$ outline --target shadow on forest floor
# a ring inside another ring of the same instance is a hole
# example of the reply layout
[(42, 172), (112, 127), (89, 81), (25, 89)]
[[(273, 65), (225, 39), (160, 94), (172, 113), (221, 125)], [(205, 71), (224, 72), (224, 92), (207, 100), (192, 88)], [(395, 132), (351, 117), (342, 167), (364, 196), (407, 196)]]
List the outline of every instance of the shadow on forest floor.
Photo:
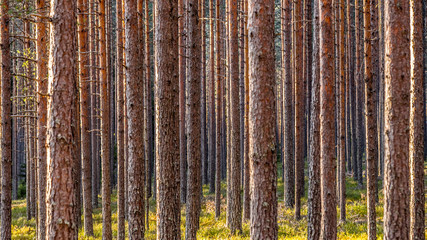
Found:
[[(357, 184), (349, 174), (346, 181), (346, 203), (347, 221), (338, 225), (338, 239), (367, 239), (367, 227), (366, 218), (367, 214), (366, 199), (366, 181), (362, 189), (358, 188)], [(241, 235), (235, 236), (230, 236), (230, 232), (226, 226), (226, 199), (225, 190), (226, 186), (224, 182), (221, 184), (222, 190), (221, 218), (215, 220), (215, 213), (214, 194), (209, 194), (209, 189), (207, 185), (203, 187), (204, 197), (200, 222), (200, 228), (198, 232), (198, 239), (249, 239), (249, 222), (244, 222)], [(302, 197), (301, 221), (295, 221), (293, 215), (293, 209), (288, 209), (284, 207), (283, 198), (283, 182), (281, 178), (278, 181), (278, 215), (279, 239), (290, 239), (299, 240), (306, 239), (307, 216), (307, 196)], [(13, 202), (12, 239), (34, 239), (36, 223), (34, 219), (26, 220), (26, 204), (25, 200), (17, 200)], [(82, 228), (79, 232), (79, 239), (91, 240), (92, 239), (101, 239), (102, 231), (102, 223), (101, 208), (96, 208), (93, 215), (94, 219), (94, 237), (85, 237)], [(382, 184), (380, 180), (379, 185), (379, 202), (376, 208), (377, 216), (377, 233), (378, 239), (382, 239), (383, 231), (382, 221), (383, 215), (383, 204)], [(155, 201), (151, 198), (150, 203), (149, 228), (146, 232), (146, 239), (156, 239), (156, 226)], [(116, 192), (114, 192), (112, 198), (112, 220), (113, 236), (117, 237), (117, 217)], [(185, 226), (185, 207), (182, 208), (181, 233), (184, 240)], [(307, 190), (308, 186), (308, 180), (306, 179), (305, 189)], [(424, 168), (427, 170), (427, 163)]]

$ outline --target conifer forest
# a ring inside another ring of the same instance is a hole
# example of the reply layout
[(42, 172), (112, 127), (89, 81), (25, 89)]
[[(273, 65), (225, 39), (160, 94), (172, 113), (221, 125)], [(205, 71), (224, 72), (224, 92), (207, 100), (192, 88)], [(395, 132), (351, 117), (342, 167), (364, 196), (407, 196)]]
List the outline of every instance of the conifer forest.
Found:
[(427, 146), (427, 0), (0, 0), (0, 240), (110, 240), (177, 239), (328, 240), (426, 240)]

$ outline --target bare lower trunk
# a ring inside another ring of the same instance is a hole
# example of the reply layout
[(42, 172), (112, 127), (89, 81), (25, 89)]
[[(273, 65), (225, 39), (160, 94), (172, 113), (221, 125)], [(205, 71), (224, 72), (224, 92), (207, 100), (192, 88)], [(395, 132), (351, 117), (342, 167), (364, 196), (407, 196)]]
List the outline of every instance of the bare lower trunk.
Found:
[(399, 239), (409, 239), (410, 227), (410, 213), (409, 204), (410, 200), (409, 169), (409, 128), (408, 128), (410, 112), (408, 107), (410, 103), (410, 78), (410, 40), (409, 36), (410, 22), (410, 7), (408, 1), (396, 0), (385, 2), (385, 100), (385, 143), (387, 147), (385, 149), (384, 218), (384, 240)]
[(277, 239), (278, 235), (277, 212), (277, 201), (276, 192), (277, 184), (275, 133), (276, 116), (275, 111), (276, 107), (275, 98), (275, 72), (270, 70), (274, 68), (274, 1), (248, 0), (249, 55), (249, 63), (250, 69), (249, 90), (250, 94), (249, 101), (249, 136), (251, 171), (251, 227), (250, 229), (251, 239)]

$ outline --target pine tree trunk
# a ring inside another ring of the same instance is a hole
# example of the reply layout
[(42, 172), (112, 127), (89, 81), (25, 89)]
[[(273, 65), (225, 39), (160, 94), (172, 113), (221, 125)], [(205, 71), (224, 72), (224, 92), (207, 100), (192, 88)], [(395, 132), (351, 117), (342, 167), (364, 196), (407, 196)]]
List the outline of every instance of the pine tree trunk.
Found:
[(410, 171), (410, 185), (411, 189), (410, 208), (410, 238), (414, 240), (417, 239), (425, 239), (425, 211), (424, 174), (424, 165), (425, 155), (424, 150), (425, 106), (425, 98), (423, 92), (424, 81), (423, 76), (423, 59), (423, 53), (423, 36), (422, 1), (410, 1), (410, 9), (411, 23), (410, 31), (411, 75), (411, 87), (410, 91), (411, 95), (410, 126), (410, 142), (409, 149)]
[(187, 51), (186, 53), (187, 45), (186, 39), (187, 37), (187, 30), (185, 26), (186, 24), (187, 15), (185, 7), (187, 0), (178, 0), (178, 11), (179, 19), (178, 25), (179, 31), (178, 35), (179, 55), (179, 77), (180, 81), (179, 86), (179, 108), (180, 136), (180, 174), (181, 190), (180, 194), (181, 204), (186, 204), (187, 188), (187, 152), (186, 129), (185, 121), (186, 107), (185, 101), (186, 91), (186, 69)]
[(102, 188), (102, 235), (104, 240), (108, 240), (112, 239), (111, 218), (111, 192), (110, 183), (111, 185), (110, 176), (110, 127), (110, 113), (109, 80), (107, 72), (107, 62), (106, 17), (106, 0), (99, 0), (99, 57), (100, 77), (99, 75), (100, 91), (101, 127), (101, 156)]
[(79, 56), (79, 71), (81, 94), (81, 100), (80, 104), (81, 114), (81, 150), (82, 156), (83, 196), (84, 225), (85, 235), (88, 236), (93, 236), (92, 203), (92, 180), (91, 153), (90, 118), (90, 86), (88, 66), (90, 65), (89, 60), (88, 30), (89, 26), (88, 21), (88, 15), (89, 8), (87, 0), (78, 0), (78, 23), (79, 21), (78, 29), (79, 33), (78, 37), (80, 58)]
[(200, 136), (201, 130), (200, 123), (201, 119), (200, 112), (200, 97), (201, 69), (200, 54), (201, 46), (200, 41), (201, 37), (198, 7), (198, 0), (187, 0), (187, 13), (188, 19), (187, 32), (188, 54), (187, 63), (188, 69), (186, 81), (186, 85), (188, 90), (186, 115), (188, 143), (187, 144), (188, 178), (187, 200), (186, 211), (186, 227), (185, 240), (197, 239), (197, 231), (199, 227), (199, 220), (201, 209), (201, 171), (200, 158), (201, 154), (200, 149)]
[(283, 49), (282, 54), (284, 74), (283, 86), (284, 106), (284, 183), (284, 196), (285, 206), (289, 208), (293, 207), (295, 199), (294, 194), (295, 178), (294, 171), (293, 138), (293, 124), (294, 122), (292, 112), (292, 94), (293, 90), (291, 66), (291, 56), (292, 44), (291, 40), (292, 28), (292, 19), (291, 14), (292, 0), (282, 0), (282, 47)]
[[(48, 163), (47, 188), (47, 239), (77, 239), (78, 235), (78, 229), (75, 215), (76, 193), (75, 175), (74, 171), (78, 145), (73, 144), (78, 131), (78, 125), (76, 116), (77, 112), (76, 94), (77, 90), (77, 72), (76, 65), (77, 41), (76, 34), (77, 30), (76, 21), (76, 1), (51, 1), (50, 6), (51, 19), (56, 19), (56, 21), (51, 22), (50, 37), (49, 41), (52, 46), (49, 57), (49, 75), (50, 93), (47, 130), (49, 147), (47, 159)], [(1, 89), (6, 89), (3, 85)]]
[(141, 25), (138, 24), (139, 17), (137, 9), (142, 10), (141, 6), (136, 6), (143, 3), (138, 0), (125, 0), (125, 35), (126, 41), (125, 45), (126, 65), (126, 99), (128, 123), (128, 164), (127, 168), (128, 180), (128, 209), (129, 239), (143, 239), (145, 228), (144, 223), (145, 219), (144, 188), (145, 173), (144, 144), (144, 115), (143, 101), (144, 77), (140, 64), (144, 50), (140, 48), (141, 35), (140, 30)]
[(230, 96), (231, 100), (230, 109), (230, 123), (231, 128), (230, 143), (231, 148), (230, 151), (230, 184), (231, 188), (230, 197), (230, 209), (228, 209), (230, 219), (229, 226), (232, 235), (242, 230), (241, 201), (241, 187), (240, 142), (240, 125), (239, 102), (239, 66), (238, 43), (238, 24), (237, 17), (238, 11), (237, 4), (237, 0), (229, 0), (228, 4), (229, 8), (229, 27), (230, 31), (229, 35), (230, 57), (229, 67), (230, 75)]
[(303, 145), (304, 106), (305, 96), (304, 80), (303, 71), (302, 66), (303, 68), (303, 30), (302, 26), (303, 14), (302, 9), (303, 1), (294, 3), (295, 19), (295, 26), (296, 30), (295, 39), (295, 77), (294, 75), (295, 83), (295, 129), (294, 127), (295, 135), (295, 219), (298, 220), (300, 219), (301, 204), (301, 188), (304, 188), (301, 184), (300, 178), (301, 170), (304, 166)]
[(157, 111), (156, 112), (156, 165), (156, 175), (162, 177), (158, 177), (157, 186), (157, 239), (180, 239), (180, 215), (179, 180), (176, 179), (179, 175), (179, 148), (176, 144), (178, 141), (179, 125), (178, 108), (179, 97), (178, 90), (179, 80), (178, 76), (179, 72), (178, 65), (178, 42), (176, 37), (178, 34), (178, 9), (177, 0), (157, 0), (155, 10), (155, 27), (156, 69), (156, 83), (155, 98)]
[(217, 112), (216, 117), (216, 133), (217, 139), (216, 143), (215, 174), (215, 216), (218, 220), (220, 216), (221, 206), (221, 153), (222, 135), (221, 131), (222, 123), (221, 125), (222, 115), (222, 90), (221, 92), (223, 73), (221, 64), (222, 39), (220, 33), (222, 32), (220, 19), (222, 19), (220, 15), (220, 3), (223, 1), (217, 0), (216, 11), (217, 24), (216, 25), (216, 51), (217, 49), (216, 60), (217, 69), (216, 82), (217, 95), (216, 102), (216, 108)]
[(244, 75), (245, 79), (245, 107), (244, 111), (245, 115), (245, 119), (244, 126), (245, 124), (244, 133), (245, 136), (244, 141), (244, 180), (243, 185), (244, 189), (243, 204), (243, 220), (250, 220), (250, 175), (250, 168), (249, 145), (249, 94), (249, 55), (248, 34), (248, 30), (247, 26), (248, 20), (248, 0), (243, 0), (244, 8), (244, 51), (245, 71)]
[(11, 81), (12, 83), (11, 72), (11, 58), (9, 34), (9, 30), (10, 18), (8, 13), (9, 9), (9, 1), (3, 0), (0, 7), (0, 33), (1, 45), (0, 43), (1, 51), (1, 124), (2, 128), (1, 139), (1, 200), (1, 214), (0, 237), (2, 239), (11, 239), (12, 205), (12, 201), (11, 197), (12, 191), (11, 187), (12, 162), (12, 122), (11, 113), (12, 107), (11, 94), (12, 88)]
[(320, 55), (320, 156), (321, 194), (322, 204), (321, 239), (328, 239), (332, 240), (337, 238), (336, 186), (336, 163), (335, 148), (336, 144), (335, 139), (335, 90), (334, 67), (334, 39), (331, 37), (333, 33), (332, 17), (333, 13), (332, 5), (331, 1), (326, 0), (322, 0), (319, 4), (320, 28), (319, 39), (320, 37), (320, 47), (319, 51)]
[(366, 122), (366, 139), (367, 153), (366, 157), (367, 161), (367, 194), (368, 216), (368, 235), (369, 239), (376, 239), (376, 215), (375, 204), (376, 198), (377, 172), (376, 165), (378, 157), (378, 153), (377, 148), (378, 144), (377, 140), (376, 95), (376, 75), (373, 64), (372, 53), (372, 40), (373, 35), (371, 33), (375, 30), (371, 24), (372, 18), (371, 14), (373, 9), (375, 8), (375, 4), (373, 0), (364, 0), (364, 21), (365, 27), (364, 31), (365, 43), (364, 51), (365, 57), (365, 61), (364, 78), (366, 94), (365, 102), (366, 116), (365, 114)]
[(117, 67), (116, 83), (117, 115), (117, 167), (117, 196), (117, 213), (118, 229), (117, 238), (120, 240), (124, 240), (125, 238), (125, 176), (124, 176), (128, 171), (124, 169), (124, 155), (125, 150), (124, 139), (125, 134), (124, 127), (124, 120), (125, 116), (124, 107), (124, 69), (123, 48), (124, 50), (123, 41), (123, 4), (122, 0), (117, 0), (116, 4), (117, 14), (116, 18), (117, 30), (117, 60), (116, 69)]
[(338, 191), (339, 197), (340, 217), (340, 221), (343, 222), (346, 220), (346, 206), (345, 202), (346, 198), (345, 177), (346, 174), (345, 169), (346, 154), (345, 152), (346, 146), (345, 135), (346, 137), (345, 106), (345, 90), (346, 84), (345, 61), (345, 31), (344, 4), (344, 0), (340, 0), (339, 11), (339, 72), (339, 133), (339, 177), (340, 187)]
[(320, 121), (319, 116), (320, 110), (320, 70), (319, 47), (319, 4), (315, 3), (313, 10), (313, 56), (312, 86), (311, 111), (310, 133), (309, 172), (309, 184), (307, 204), (308, 205), (307, 214), (308, 223), (307, 228), (307, 240), (317, 240), (320, 238), (321, 226), (321, 195), (320, 162)]
[[(46, 140), (47, 114), (47, 104), (48, 100), (47, 96), (48, 92), (48, 62), (47, 64), (48, 56), (48, 47), (47, 42), (48, 40), (47, 23), (41, 20), (37, 25), (37, 57), (39, 60), (37, 68), (38, 68), (38, 73), (37, 73), (39, 81), (37, 85), (38, 99), (37, 134), (38, 164), (38, 220), (37, 239), (45, 239), (46, 235), (46, 172), (47, 168), (46, 159), (47, 155)], [(44, 9), (46, 6), (46, 1), (42, 0), (37, 2), (37, 9)], [(47, 12), (40, 11), (41, 16), (45, 16)]]
[(410, 76), (410, 38), (409, 34), (410, 24), (410, 7), (408, 1), (397, 0), (385, 1), (385, 100), (385, 142), (386, 146), (385, 151), (384, 213), (384, 240), (399, 239), (409, 239), (410, 227), (410, 209), (409, 160), (409, 124), (410, 108), (408, 107), (410, 103)]
[(275, 111), (276, 107), (275, 98), (275, 72), (270, 70), (275, 68), (274, 55), (274, 1), (248, 0), (249, 55), (249, 63), (250, 69), (249, 90), (250, 94), (249, 101), (249, 136), (251, 171), (251, 227), (250, 229), (251, 239), (277, 239), (278, 235), (277, 212), (277, 199), (276, 192), (277, 184), (275, 133), (276, 115)]

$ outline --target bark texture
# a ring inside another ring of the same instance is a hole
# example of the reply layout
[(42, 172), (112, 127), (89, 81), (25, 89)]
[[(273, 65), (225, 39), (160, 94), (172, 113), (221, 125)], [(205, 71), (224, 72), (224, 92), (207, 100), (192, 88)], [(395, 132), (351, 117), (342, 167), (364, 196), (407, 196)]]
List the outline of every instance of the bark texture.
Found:
[(336, 99), (335, 94), (334, 63), (334, 39), (330, 36), (333, 36), (333, 10), (331, 1), (325, 0), (319, 2), (320, 31), (319, 35), (320, 43), (320, 47), (319, 51), (320, 57), (320, 159), (321, 189), (322, 209), (321, 234), (320, 238), (332, 240), (337, 238), (337, 222), (336, 199), (336, 162), (335, 147), (336, 143), (335, 138), (335, 103)]
[(276, 171), (276, 149), (275, 132), (276, 116), (275, 111), (276, 107), (275, 98), (275, 72), (270, 70), (274, 68), (274, 1), (254, 0), (248, 0), (249, 60), (250, 71), (249, 80), (249, 136), (251, 172), (251, 225), (250, 229), (251, 239), (278, 239), (276, 183), (277, 172)]
[(120, 240), (124, 240), (125, 238), (125, 176), (125, 163), (124, 156), (125, 158), (124, 150), (125, 152), (124, 138), (125, 134), (124, 123), (125, 114), (124, 109), (124, 85), (124, 67), (123, 69), (124, 62), (123, 55), (124, 57), (123, 48), (123, 0), (117, 0), (116, 3), (117, 17), (116, 21), (117, 27), (117, 60), (116, 69), (117, 67), (116, 83), (117, 115), (117, 172), (117, 188), (118, 196), (117, 205), (118, 231), (117, 238)]
[(282, 47), (284, 48), (283, 53), (283, 57), (284, 81), (283, 85), (284, 91), (284, 159), (284, 199), (286, 207), (290, 208), (294, 206), (295, 187), (294, 164), (294, 154), (293, 147), (294, 135), (293, 131), (294, 127), (292, 95), (293, 89), (291, 65), (291, 55), (292, 45), (291, 41), (292, 29), (292, 19), (291, 14), (292, 0), (282, 0), (282, 25), (283, 31), (282, 35), (283, 39)]
[(230, 88), (230, 96), (231, 100), (230, 109), (230, 122), (231, 132), (230, 139), (231, 155), (229, 159), (230, 161), (230, 201), (229, 217), (229, 225), (232, 235), (242, 230), (242, 222), (241, 191), (241, 179), (240, 134), (239, 84), (239, 66), (238, 43), (238, 21), (237, 17), (238, 13), (237, 0), (228, 0), (229, 16), (229, 46), (230, 50), (229, 54)]
[[(38, 103), (37, 108), (38, 112), (37, 121), (37, 138), (38, 160), (38, 211), (38, 224), (37, 235), (38, 239), (45, 239), (46, 235), (46, 189), (47, 151), (46, 147), (47, 119), (48, 97), (47, 99), (48, 89), (48, 55), (49, 55), (47, 42), (48, 42), (48, 27), (45, 21), (41, 20), (37, 25), (37, 53), (38, 61), (38, 77), (37, 92), (39, 93), (38, 98)], [(48, 6), (45, 0), (38, 0), (36, 4), (37, 9), (43, 9)], [(46, 16), (46, 10), (42, 10), (38, 13), (43, 16)]]
[(199, 16), (198, 9), (198, 0), (186, 0), (188, 13), (188, 33), (187, 37), (188, 49), (188, 57), (187, 62), (188, 68), (186, 80), (186, 85), (188, 90), (187, 99), (186, 119), (187, 123), (187, 133), (188, 139), (187, 146), (188, 180), (186, 212), (186, 229), (185, 240), (197, 239), (197, 231), (199, 227), (199, 220), (201, 209), (201, 166), (200, 162), (201, 156), (200, 143), (201, 130), (200, 123), (201, 119), (200, 112), (200, 87), (201, 81), (200, 77), (201, 71), (200, 53), (201, 48), (200, 41), (201, 37)]
[(157, 188), (157, 239), (180, 239), (180, 206), (179, 190), (180, 182), (178, 177), (180, 168), (178, 140), (179, 129), (178, 106), (179, 100), (178, 87), (179, 83), (178, 70), (178, 9), (177, 0), (158, 0), (155, 5), (155, 28), (156, 85), (155, 93), (156, 109), (156, 166)]
[(10, 97), (12, 92), (11, 63), (11, 58), (9, 34), (9, 30), (10, 18), (8, 13), (9, 9), (9, 1), (3, 0), (0, 7), (0, 34), (1, 40), (0, 44), (1, 50), (1, 129), (1, 177), (1, 215), (0, 238), (3, 239), (11, 239), (12, 203), (12, 135), (12, 120), (11, 116), (12, 112), (12, 102)]
[(307, 229), (307, 239), (312, 240), (317, 240), (320, 238), (321, 224), (321, 193), (320, 186), (321, 182), (320, 175), (320, 121), (319, 117), (320, 109), (320, 70), (319, 47), (319, 4), (315, 3), (313, 9), (313, 65), (312, 87), (311, 110), (310, 134), (309, 161), (309, 184), (307, 204), (308, 204), (307, 215), (308, 222)]
[(137, 4), (138, 0), (125, 0), (125, 35), (126, 41), (125, 45), (126, 65), (126, 106), (128, 121), (127, 120), (128, 148), (128, 163), (127, 167), (128, 181), (128, 211), (129, 239), (143, 239), (145, 230), (144, 219), (145, 221), (145, 211), (144, 184), (145, 180), (144, 137), (144, 112), (143, 97), (144, 76), (140, 75), (141, 71), (139, 63), (141, 59), (140, 56), (142, 49), (138, 49), (139, 34)]
[(410, 113), (410, 142), (409, 149), (410, 171), (410, 187), (411, 191), (410, 206), (410, 240), (416, 240), (425, 239), (425, 211), (424, 174), (424, 163), (425, 155), (424, 151), (425, 117), (425, 98), (423, 92), (423, 87), (425, 83), (423, 77), (423, 59), (423, 45), (423, 36), (422, 1), (418, 0), (410, 1), (410, 19), (411, 23), (410, 31), (411, 75), (411, 84), (410, 89), (411, 97), (410, 104), (411, 108)]
[(410, 227), (410, 216), (409, 203), (410, 199), (409, 170), (409, 120), (410, 112), (408, 107), (410, 103), (410, 40), (409, 36), (410, 22), (410, 7), (408, 1), (397, 0), (385, 1), (385, 86), (385, 155), (385, 164), (384, 169), (385, 173), (384, 194), (384, 240), (399, 239), (409, 239)]
[(81, 135), (81, 150), (82, 172), (83, 207), (84, 217), (84, 228), (86, 236), (93, 236), (92, 204), (92, 177), (91, 154), (91, 144), (90, 121), (90, 83), (88, 67), (89, 65), (89, 59), (88, 28), (89, 28), (88, 15), (89, 6), (87, 0), (78, 0), (78, 25), (79, 57), (79, 67), (80, 93)]
[[(48, 152), (47, 159), (48, 164), (47, 187), (47, 226), (46, 239), (78, 239), (78, 228), (75, 216), (76, 192), (77, 191), (74, 177), (75, 159), (77, 155), (77, 143), (75, 142), (78, 130), (76, 100), (77, 75), (76, 62), (77, 38), (76, 12), (77, 8), (75, 1), (51, 1), (50, 6), (50, 18), (54, 20), (50, 25), (50, 41), (51, 46), (49, 54), (49, 75), (50, 93), (47, 129)], [(6, 89), (3, 85), (1, 89)]]

